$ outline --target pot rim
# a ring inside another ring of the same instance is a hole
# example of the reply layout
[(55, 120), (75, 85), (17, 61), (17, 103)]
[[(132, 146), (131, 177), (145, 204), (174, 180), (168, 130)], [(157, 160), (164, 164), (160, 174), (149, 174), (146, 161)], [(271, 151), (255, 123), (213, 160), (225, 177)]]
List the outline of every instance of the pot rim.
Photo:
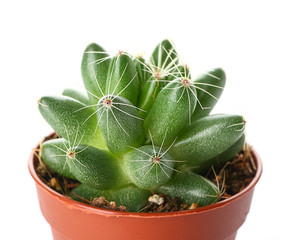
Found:
[[(172, 212), (156, 213), (148, 213), (126, 212), (105, 209), (88, 205), (69, 198), (55, 191), (49, 187), (38, 177), (34, 167), (35, 155), (33, 151), (31, 151), (28, 162), (29, 171), (36, 184), (53, 197), (60, 201), (62, 201), (67, 207), (77, 209), (84, 212), (94, 214), (104, 215), (116, 217), (126, 217), (149, 218), (154, 218), (173, 217), (189, 215), (198, 214), (205, 212), (209, 212), (218, 208), (221, 208), (232, 203), (233, 202), (242, 197), (254, 188), (261, 176), (263, 169), (262, 161), (260, 157), (252, 146), (251, 153), (256, 163), (257, 168), (256, 175), (247, 187), (240, 192), (227, 199), (221, 201), (207, 206), (197, 208), (197, 209), (188, 210)], [(36, 148), (40, 148), (38, 144)]]

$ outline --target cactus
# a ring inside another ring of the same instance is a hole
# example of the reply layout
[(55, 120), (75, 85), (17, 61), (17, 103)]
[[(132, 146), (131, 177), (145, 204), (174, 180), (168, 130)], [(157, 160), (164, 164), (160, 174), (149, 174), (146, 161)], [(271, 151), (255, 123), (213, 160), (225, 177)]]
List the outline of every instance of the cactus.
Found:
[(222, 92), (225, 85), (225, 72), (219, 68), (207, 72), (196, 78), (192, 78), (189, 69), (182, 61), (172, 41), (165, 40), (157, 45), (148, 62), (142, 57), (135, 57), (121, 50), (113, 57), (97, 44), (91, 44), (85, 49), (81, 69), (87, 95), (75, 89), (65, 89), (62, 96), (44, 96), (39, 101), (39, 111), (56, 132), (60, 138), (45, 141), (41, 147), (41, 158), (48, 167), (66, 178), (78, 180), (81, 184), (69, 193), (72, 198), (78, 200), (104, 196), (109, 200), (125, 206), (127, 210), (136, 212), (143, 208), (152, 192), (167, 194), (171, 197), (179, 197), (187, 204), (195, 203), (204, 206), (217, 202), (221, 195), (220, 188), (202, 176), (205, 172), (220, 161), (222, 165), (241, 150), (245, 141), (244, 134), (245, 122), (242, 116), (222, 114), (210, 115)]

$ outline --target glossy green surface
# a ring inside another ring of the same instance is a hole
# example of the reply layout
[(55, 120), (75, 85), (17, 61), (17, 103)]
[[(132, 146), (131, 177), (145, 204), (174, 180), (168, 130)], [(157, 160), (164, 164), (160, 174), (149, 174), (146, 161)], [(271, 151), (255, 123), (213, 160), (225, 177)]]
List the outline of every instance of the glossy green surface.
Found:
[(150, 58), (150, 61), (152, 65), (156, 66), (158, 70), (164, 69), (169, 70), (173, 65), (178, 63), (177, 54), (175, 48), (173, 44), (170, 40), (166, 39), (165, 39), (156, 46)]
[(97, 120), (96, 115), (91, 108), (86, 108), (86, 106), (78, 101), (68, 97), (64, 96), (43, 96), (39, 101), (38, 107), (42, 115), (51, 126), (56, 132), (60, 136), (72, 142), (76, 139), (76, 142), (93, 146), (100, 148), (104, 148), (105, 144), (97, 125)]
[(151, 76), (146, 82), (139, 96), (138, 103), (138, 107), (143, 110), (139, 110), (139, 114), (144, 118), (146, 117), (149, 111), (157, 96), (161, 90), (163, 88), (164, 84), (160, 82), (155, 80), (155, 78)]
[(92, 188), (97, 189), (107, 189), (116, 188), (124, 185), (128, 183), (128, 179), (124, 174), (118, 159), (114, 157), (111, 153), (107, 151), (94, 148), (89, 146), (80, 145), (74, 149), (74, 158), (71, 165), (71, 170), (76, 179)]
[(134, 65), (132, 58), (125, 53), (122, 53), (117, 55), (112, 58), (108, 72), (107, 79), (106, 95), (117, 95), (121, 97), (125, 98), (133, 104), (136, 105), (139, 92), (139, 83), (138, 74)]
[(41, 151), (41, 156), (44, 162), (53, 170), (62, 175), (79, 181), (95, 189), (106, 189), (119, 187), (128, 183), (128, 179), (124, 174), (119, 161), (112, 154), (107, 151), (84, 145), (82, 145), (76, 142), (70, 143), (64, 139), (55, 139), (44, 142)]
[(85, 199), (90, 202), (95, 198), (103, 196), (109, 201), (115, 201), (117, 206), (126, 206), (126, 211), (131, 212), (137, 212), (141, 210), (147, 203), (148, 198), (151, 194), (150, 191), (140, 189), (134, 186), (123, 187), (119, 189), (111, 190), (99, 190), (93, 189), (84, 184), (82, 184), (75, 188), (71, 191), (70, 195), (74, 200), (81, 201)]
[(170, 153), (175, 159), (179, 159), (185, 161), (184, 165), (195, 167), (205, 166), (206, 161), (214, 158), (228, 149), (237, 142), (242, 135), (243, 135), (245, 124), (244, 120), (242, 116), (234, 115), (227, 115), (219, 114), (205, 117), (197, 121), (190, 126), (184, 129), (180, 134), (177, 140), (171, 149)]
[(116, 96), (106, 96), (99, 101), (100, 109), (98, 112), (98, 120), (101, 132), (105, 140), (107, 146), (110, 151), (117, 154), (121, 154), (130, 150), (129, 146), (134, 147), (141, 145), (144, 139), (143, 133), (143, 129), (142, 125), (144, 120), (139, 117), (138, 112), (134, 105), (132, 105), (130, 101), (122, 97)]
[(161, 148), (149, 145), (146, 145), (133, 150), (126, 154), (124, 158), (126, 169), (132, 182), (140, 188), (144, 189), (148, 189), (152, 190), (161, 185), (165, 183), (171, 178), (173, 171), (174, 161), (168, 153), (167, 153)]
[(195, 173), (191, 174), (185, 173), (183, 174), (177, 174), (168, 182), (164, 185), (161, 186), (156, 189), (159, 193), (163, 193), (169, 195), (170, 197), (174, 197), (179, 196), (182, 200), (184, 202), (190, 205), (193, 203), (199, 204), (200, 207), (208, 205), (217, 202), (220, 194), (218, 188), (211, 182), (207, 179)]
[(88, 94), (85, 94), (81, 91), (74, 89), (70, 88), (66, 88), (65, 90), (64, 88), (62, 95), (65, 96), (72, 98), (84, 104), (85, 105), (89, 105), (91, 104), (89, 99), (87, 95)]
[(121, 205), (126, 206), (126, 210), (129, 212), (137, 212), (144, 208), (146, 205), (148, 201), (149, 196), (151, 195), (150, 191), (145, 190), (138, 188), (134, 186), (130, 186), (119, 189), (111, 191), (112, 196), (111, 199), (116, 202), (117, 206)]
[(180, 82), (170, 82), (166, 87), (161, 90), (151, 108), (145, 120), (144, 126), (145, 132), (148, 136), (149, 140), (149, 132), (152, 134), (154, 143), (155, 145), (160, 146), (162, 143), (165, 136), (164, 146), (166, 147), (170, 145), (175, 139), (179, 134), (181, 130), (190, 124), (191, 116), (195, 108), (196, 104), (196, 99), (192, 92), (195, 92), (195, 90), (192, 86), (186, 87)]
[(197, 104), (196, 108), (192, 116), (192, 122), (194, 122), (199, 119), (205, 116), (209, 115), (209, 114), (212, 110), (218, 101), (222, 93), (225, 86), (226, 79), (225, 72), (220, 68), (216, 68), (201, 75), (196, 79), (194, 81), (194, 86), (196, 87), (197, 93), (198, 102), (201, 104)]
[(41, 150), (40, 154), (43, 161), (48, 167), (57, 173), (65, 177), (72, 179), (76, 179), (71, 170), (71, 159), (68, 154), (70, 153), (70, 151), (75, 144), (71, 146), (70, 147), (69, 142), (64, 139), (55, 139), (44, 142), (41, 146)]
[(72, 199), (82, 202), (85, 200), (86, 200), (91, 203), (94, 198), (98, 198), (102, 196), (106, 198), (106, 199), (110, 199), (111, 198), (111, 194), (109, 190), (100, 190), (94, 189), (90, 187), (85, 184), (81, 184), (73, 189), (69, 194)]
[(97, 44), (93, 43), (88, 45), (84, 52), (81, 67), (82, 78), (90, 100), (93, 103), (97, 103), (99, 98), (101, 98), (105, 93), (106, 87), (106, 83), (110, 61), (110, 57), (106, 51), (100, 46)]

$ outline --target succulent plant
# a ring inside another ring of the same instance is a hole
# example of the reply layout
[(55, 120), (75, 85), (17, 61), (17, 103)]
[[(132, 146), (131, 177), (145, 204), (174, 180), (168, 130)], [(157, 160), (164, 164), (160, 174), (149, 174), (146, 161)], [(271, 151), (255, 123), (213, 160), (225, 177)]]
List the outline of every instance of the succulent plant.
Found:
[(172, 42), (165, 39), (157, 45), (148, 61), (141, 57), (134, 57), (123, 50), (111, 57), (100, 45), (93, 43), (86, 48), (83, 56), (81, 70), (86, 92), (72, 89), (65, 89), (62, 96), (45, 96), (39, 99), (39, 109), (44, 118), (58, 134), (59, 138), (46, 141), (41, 145), (41, 157), (45, 164), (57, 173), (67, 178), (78, 180), (81, 184), (71, 192), (71, 197), (77, 200), (104, 196), (110, 201), (126, 206), (127, 211), (139, 211), (147, 202), (148, 197), (154, 192), (166, 194), (172, 197), (178, 196), (187, 204), (196, 203), (203, 206), (214, 203), (220, 199), (220, 188), (202, 176), (213, 165), (223, 164), (241, 150), (245, 141), (244, 136), (245, 121), (242, 116), (221, 114), (209, 115), (222, 93), (225, 83), (225, 72), (219, 68), (206, 72), (196, 78), (192, 78), (189, 68), (183, 63)]

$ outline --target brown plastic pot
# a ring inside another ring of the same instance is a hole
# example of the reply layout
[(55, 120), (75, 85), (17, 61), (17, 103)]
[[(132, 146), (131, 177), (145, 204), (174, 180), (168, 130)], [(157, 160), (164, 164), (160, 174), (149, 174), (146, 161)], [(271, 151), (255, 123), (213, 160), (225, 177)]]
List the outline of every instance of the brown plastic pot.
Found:
[(261, 176), (262, 170), (262, 164), (259, 156), (253, 149), (252, 154), (255, 160), (257, 167), (256, 175), (252, 181), (244, 190), (228, 199), (211, 205), (193, 210), (189, 210), (169, 213), (136, 213), (112, 211), (90, 206), (70, 199), (56, 192), (44, 184), (37, 175), (35, 169), (38, 159), (31, 153), (28, 164), (30, 173), (35, 181), (41, 210), (43, 215), (51, 227), (54, 240), (94, 240), (98, 239), (107, 240), (112, 240), (116, 239), (121, 240), (182, 240), (234, 240), (239, 228), (244, 222), (249, 211), (255, 186)]

